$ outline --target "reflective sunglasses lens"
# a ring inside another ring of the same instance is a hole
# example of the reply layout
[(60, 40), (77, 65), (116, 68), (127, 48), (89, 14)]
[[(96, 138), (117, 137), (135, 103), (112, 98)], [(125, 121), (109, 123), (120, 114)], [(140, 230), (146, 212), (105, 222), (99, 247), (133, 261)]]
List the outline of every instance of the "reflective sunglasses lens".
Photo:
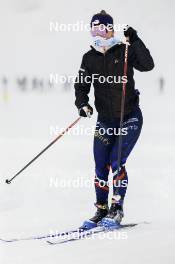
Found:
[(93, 37), (98, 36), (105, 37), (107, 33), (106, 34), (106, 29), (107, 28), (103, 27), (98, 26), (99, 27), (95, 26), (97, 27), (93, 27), (91, 30), (91, 33)]

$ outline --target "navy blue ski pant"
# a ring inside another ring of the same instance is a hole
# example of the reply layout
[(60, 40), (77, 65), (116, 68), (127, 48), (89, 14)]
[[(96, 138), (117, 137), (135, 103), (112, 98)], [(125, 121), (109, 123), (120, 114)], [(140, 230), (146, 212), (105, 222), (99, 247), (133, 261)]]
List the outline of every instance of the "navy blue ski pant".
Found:
[[(97, 119), (96, 129), (94, 136), (94, 148), (95, 170), (95, 182), (96, 199), (98, 204), (103, 204), (108, 203), (108, 196), (109, 190), (108, 177), (111, 167), (113, 175), (113, 199), (119, 203), (123, 204), (124, 198), (126, 193), (128, 182), (128, 177), (125, 166), (128, 157), (136, 143), (139, 137), (141, 130), (143, 122), (142, 113), (138, 106), (133, 112), (124, 117), (123, 129), (120, 132), (120, 119), (116, 119), (112, 121), (100, 120), (100, 118)], [(122, 144), (121, 161), (119, 173), (117, 173), (118, 167), (117, 161), (118, 159), (118, 153), (119, 133), (122, 132)]]

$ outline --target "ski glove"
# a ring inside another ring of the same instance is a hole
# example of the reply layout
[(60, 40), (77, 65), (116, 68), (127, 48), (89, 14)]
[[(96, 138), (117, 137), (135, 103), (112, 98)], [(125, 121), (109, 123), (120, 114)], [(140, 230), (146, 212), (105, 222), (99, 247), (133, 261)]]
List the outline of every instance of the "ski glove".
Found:
[(127, 26), (124, 31), (124, 35), (125, 37), (129, 37), (129, 43), (131, 44), (140, 38), (138, 36), (137, 34), (137, 31), (131, 27), (129, 26)]
[(88, 104), (86, 105), (85, 105), (78, 109), (79, 115), (83, 117), (89, 117), (90, 118), (93, 113), (93, 108)]

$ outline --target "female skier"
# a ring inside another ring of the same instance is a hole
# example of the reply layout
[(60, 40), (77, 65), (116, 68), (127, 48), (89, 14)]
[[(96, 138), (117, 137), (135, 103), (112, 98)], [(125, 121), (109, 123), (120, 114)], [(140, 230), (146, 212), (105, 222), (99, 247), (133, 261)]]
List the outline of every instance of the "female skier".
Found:
[[(93, 114), (93, 108), (90, 106), (88, 94), (92, 83), (94, 87), (95, 105), (98, 115), (97, 123), (94, 138), (95, 179), (96, 203), (97, 210), (94, 216), (88, 220), (84, 222), (83, 227), (89, 229), (95, 227), (99, 224), (109, 227), (119, 225), (124, 215), (123, 210), (123, 205), (128, 183), (128, 177), (125, 165), (128, 157), (136, 143), (139, 137), (142, 127), (143, 120), (141, 111), (139, 107), (139, 92), (135, 89), (134, 74), (134, 69), (144, 72), (154, 69), (154, 63), (149, 51), (137, 34), (137, 31), (131, 27), (127, 27), (124, 33), (126, 40), (129, 44), (127, 58), (127, 77), (124, 76), (125, 54), (126, 45), (118, 41), (114, 34), (114, 29), (113, 18), (103, 10), (92, 17), (91, 22), (91, 32), (94, 44), (88, 52), (84, 54), (78, 76), (75, 85), (75, 93), (76, 99), (75, 103), (79, 111), (79, 115), (83, 117), (88, 117)], [(108, 175), (111, 167), (113, 174), (113, 195), (110, 208), (108, 206), (108, 195), (109, 191), (108, 180)], [(123, 82), (126, 82), (126, 87), (124, 111), (122, 130), (120, 131), (121, 104), (123, 93)], [(122, 132), (121, 157), (122, 158), (118, 159), (119, 137)]]

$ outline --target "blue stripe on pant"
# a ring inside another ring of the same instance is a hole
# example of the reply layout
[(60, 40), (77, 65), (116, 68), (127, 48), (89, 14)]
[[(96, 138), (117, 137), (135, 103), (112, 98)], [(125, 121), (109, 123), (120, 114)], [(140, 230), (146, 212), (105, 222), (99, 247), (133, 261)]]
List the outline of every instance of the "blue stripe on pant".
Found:
[(126, 193), (128, 181), (127, 173), (125, 168), (125, 164), (129, 155), (130, 154), (138, 139), (141, 131), (143, 122), (142, 113), (139, 107), (138, 107), (124, 118), (122, 142), (121, 163), (121, 169), (117, 179), (116, 177), (118, 166), (117, 162), (118, 156), (118, 142), (119, 136), (120, 120), (116, 119), (112, 121), (100, 120), (98, 117), (94, 139), (94, 148), (95, 170), (95, 186), (97, 203), (103, 204), (108, 202), (108, 195), (109, 191), (108, 184), (108, 177), (111, 166), (113, 174), (113, 193), (116, 195), (120, 195), (122, 199), (120, 200), (123, 202)]

